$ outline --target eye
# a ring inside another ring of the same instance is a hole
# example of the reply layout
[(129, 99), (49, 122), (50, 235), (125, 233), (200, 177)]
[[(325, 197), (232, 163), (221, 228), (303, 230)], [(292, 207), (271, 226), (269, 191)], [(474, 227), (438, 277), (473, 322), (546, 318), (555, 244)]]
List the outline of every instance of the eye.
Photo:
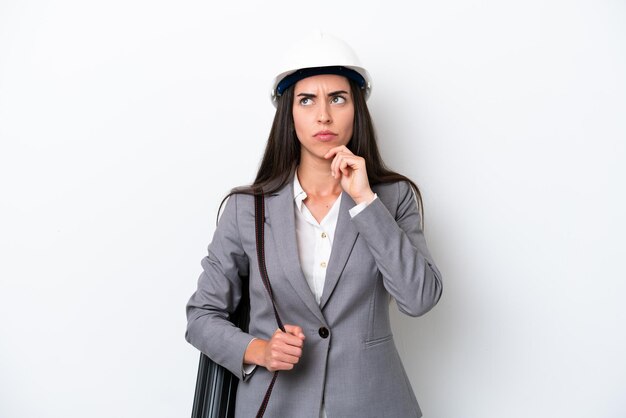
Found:
[(346, 102), (346, 101), (345, 97), (341, 96), (333, 96), (331, 99), (331, 103), (334, 104), (342, 104)]
[(300, 99), (299, 102), (300, 105), (307, 106), (312, 104), (312, 102), (311, 98), (305, 97), (304, 97)]

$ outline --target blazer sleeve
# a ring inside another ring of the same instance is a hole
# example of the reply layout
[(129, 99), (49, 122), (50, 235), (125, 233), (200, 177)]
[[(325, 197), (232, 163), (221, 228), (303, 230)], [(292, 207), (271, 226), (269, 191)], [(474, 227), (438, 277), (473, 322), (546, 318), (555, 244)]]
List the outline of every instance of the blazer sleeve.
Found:
[(220, 218), (212, 241), (208, 248), (208, 255), (202, 259), (201, 264), (203, 270), (198, 280), (197, 289), (188, 302), (186, 309), (188, 323), (185, 336), (188, 342), (219, 364), (228, 369), (236, 376), (243, 380), (243, 359), (246, 348), (253, 338), (229, 321), (229, 315), (235, 311), (242, 295), (242, 276), (248, 276), (249, 262), (240, 239), (237, 218), (237, 207), (238, 195), (236, 194), (228, 199), (223, 213)]
[(374, 200), (361, 212), (351, 220), (366, 242), (382, 275), (384, 286), (397, 303), (399, 310), (410, 316), (421, 316), (434, 307), (440, 299), (443, 290), (441, 275), (430, 254), (420, 224), (420, 218), (415, 197), (409, 183), (399, 182), (395, 184), (397, 188), (395, 218), (380, 198)]

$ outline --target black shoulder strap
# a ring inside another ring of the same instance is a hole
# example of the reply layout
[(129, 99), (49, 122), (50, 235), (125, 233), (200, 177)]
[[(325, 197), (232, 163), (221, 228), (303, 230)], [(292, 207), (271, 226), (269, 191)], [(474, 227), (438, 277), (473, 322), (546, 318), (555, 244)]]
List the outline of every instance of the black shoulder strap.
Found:
[(277, 324), (281, 331), (285, 332), (284, 326), (279, 315), (276, 307), (272, 290), (266, 268), (264, 250), (264, 225), (265, 221), (264, 208), (264, 198), (263, 194), (255, 194), (255, 226), (256, 238), (257, 256), (260, 272), (263, 282), (271, 301), (273, 308)]
[[(264, 250), (264, 225), (265, 221), (264, 208), (264, 197), (261, 192), (260, 194), (255, 194), (255, 232), (256, 238), (257, 258), (260, 272), (263, 282), (271, 301), (273, 308), (277, 324), (281, 331), (286, 332), (277, 310), (271, 286), (266, 268)], [(257, 413), (256, 417), (261, 418), (264, 414), (271, 395), (272, 390), (279, 372), (275, 371), (262, 403)]]

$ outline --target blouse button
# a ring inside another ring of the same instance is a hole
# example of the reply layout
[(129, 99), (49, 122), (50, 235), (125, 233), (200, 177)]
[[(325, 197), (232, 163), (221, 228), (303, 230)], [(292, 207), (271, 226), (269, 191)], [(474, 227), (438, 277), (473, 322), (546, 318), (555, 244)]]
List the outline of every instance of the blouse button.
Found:
[(321, 237), (322, 238), (326, 238), (327, 236), (328, 235), (324, 232), (322, 232)]
[(325, 263), (327, 262), (321, 262), (320, 265), (322, 268), (325, 268), (327, 264)]

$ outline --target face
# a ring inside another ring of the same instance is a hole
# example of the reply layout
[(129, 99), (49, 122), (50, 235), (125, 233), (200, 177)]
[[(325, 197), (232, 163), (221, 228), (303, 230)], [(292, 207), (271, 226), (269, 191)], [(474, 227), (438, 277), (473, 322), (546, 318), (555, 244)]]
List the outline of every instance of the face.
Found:
[(347, 145), (353, 134), (354, 104), (348, 79), (342, 76), (325, 74), (305, 78), (297, 82), (294, 87), (293, 117), (297, 136), (301, 144), (301, 162), (305, 162), (310, 158), (322, 159), (331, 148), (342, 145)]

